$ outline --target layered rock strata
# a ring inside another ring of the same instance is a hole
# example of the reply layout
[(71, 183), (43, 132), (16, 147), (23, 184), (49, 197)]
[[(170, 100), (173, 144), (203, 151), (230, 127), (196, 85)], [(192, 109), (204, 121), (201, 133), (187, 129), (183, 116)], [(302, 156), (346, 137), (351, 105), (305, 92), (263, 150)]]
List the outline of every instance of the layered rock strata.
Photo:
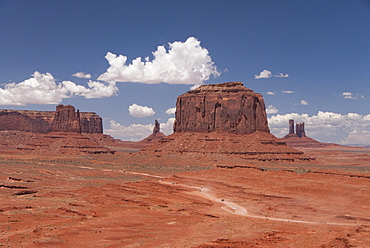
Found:
[(226, 83), (211, 85), (203, 85), (178, 97), (176, 105), (176, 121), (174, 125), (174, 132), (204, 132), (223, 131), (238, 134), (248, 134), (257, 131), (269, 132), (265, 109), (265, 104), (261, 95), (243, 86), (241, 82)]
[(222, 159), (231, 159), (237, 157), (251, 161), (290, 162), (304, 161), (313, 160), (294, 148), (286, 146), (285, 142), (281, 141), (270, 133), (267, 122), (264, 100), (261, 95), (243, 86), (241, 82), (222, 83), (221, 84), (201, 86), (195, 90), (190, 91), (178, 97), (176, 107), (176, 118), (174, 126), (174, 134), (160, 140), (155, 144), (138, 153), (139, 156), (143, 155), (160, 157), (172, 154), (180, 155), (194, 155), (207, 157), (212, 156), (228, 156)]
[(103, 133), (102, 118), (95, 113), (91, 112), (80, 112), (70, 105), (58, 105), (55, 111), (38, 111), (16, 110), (0, 110), (0, 130), (15, 130), (38, 133), (47, 133), (55, 131), (93, 133)]

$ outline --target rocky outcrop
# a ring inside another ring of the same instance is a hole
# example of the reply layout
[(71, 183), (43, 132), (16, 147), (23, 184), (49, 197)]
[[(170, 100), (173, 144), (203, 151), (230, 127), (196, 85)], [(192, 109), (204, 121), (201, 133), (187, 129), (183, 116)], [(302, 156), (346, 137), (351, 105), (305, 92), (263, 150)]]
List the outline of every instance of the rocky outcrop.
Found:
[(331, 143), (323, 143), (306, 136), (305, 130), (305, 126), (304, 122), (300, 123), (297, 123), (295, 127), (295, 132), (294, 129), (294, 120), (290, 119), (292, 120), (289, 120), (289, 133), (285, 136), (281, 138), (281, 140), (291, 147), (322, 147), (335, 146), (339, 146), (339, 145)]
[(178, 97), (176, 107), (176, 118), (173, 134), (160, 140), (155, 144), (134, 155), (149, 160), (156, 158), (165, 157), (170, 160), (177, 156), (189, 156), (198, 159), (219, 159), (227, 161), (237, 159), (260, 162), (306, 162), (314, 159), (304, 156), (302, 152), (288, 146), (269, 132), (267, 121), (264, 101), (261, 95), (245, 87), (239, 81), (221, 84), (201, 86)]
[(69, 105), (58, 105), (56, 108), (55, 115), (52, 124), (52, 131), (58, 132), (62, 131), (63, 132), (74, 132), (81, 133), (80, 114), (78, 109), (76, 113), (74, 106)]
[(201, 86), (178, 97), (176, 105), (176, 120), (174, 126), (174, 132), (202, 132), (204, 133), (216, 131), (223, 131), (238, 134), (249, 134), (258, 131), (269, 132), (265, 109), (265, 104), (261, 95), (243, 86), (242, 82), (231, 82), (219, 84)]
[(43, 111), (43, 113), (40, 111), (27, 111), (5, 110), (0, 110), (0, 130), (15, 130), (31, 132), (42, 133), (46, 133), (51, 132), (52, 128), (51, 123), (54, 117), (54, 112), (50, 111)]
[(294, 120), (290, 119), (289, 122), (289, 134), (294, 134), (295, 133), (294, 130)]
[(155, 121), (153, 130), (153, 134), (158, 134), (156, 133), (160, 132), (160, 125), (158, 121), (156, 119)]
[(153, 144), (166, 137), (166, 135), (161, 132), (160, 131), (160, 124), (156, 119), (154, 125), (153, 129), (153, 133), (149, 136), (146, 138), (138, 142), (136, 142), (144, 147), (146, 147)]
[(296, 126), (296, 134), (299, 138), (304, 137), (306, 137), (304, 126), (304, 122), (302, 123), (297, 123)]
[(289, 121), (289, 132), (287, 136), (292, 137), (300, 137), (298, 138), (306, 137), (305, 129), (305, 125), (304, 122), (300, 123), (297, 123), (294, 131), (294, 121), (295, 120), (291, 119)]
[(102, 118), (93, 112), (80, 112), (70, 105), (65, 106), (63, 105), (58, 105), (55, 111), (38, 111), (16, 110), (0, 110), (0, 130), (15, 130), (38, 133), (48, 133), (54, 131), (85, 133), (103, 133)]
[(103, 133), (103, 126), (102, 119), (100, 116), (93, 112), (80, 112), (80, 118), (81, 132), (84, 133)]

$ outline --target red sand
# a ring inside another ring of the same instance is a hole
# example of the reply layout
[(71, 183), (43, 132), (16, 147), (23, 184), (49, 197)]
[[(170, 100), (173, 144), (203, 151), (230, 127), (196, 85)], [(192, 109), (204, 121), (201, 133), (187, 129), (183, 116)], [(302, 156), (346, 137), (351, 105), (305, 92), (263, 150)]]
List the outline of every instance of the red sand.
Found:
[[(75, 156), (36, 155), (11, 153), (0, 153), (0, 192), (2, 201), (0, 205), (0, 247), (368, 247), (370, 243), (370, 149), (338, 147), (334, 148), (304, 148), (305, 155), (318, 158), (316, 164), (274, 163), (250, 163), (239, 158), (225, 160), (222, 156), (195, 157), (191, 155), (172, 155), (168, 157), (155, 157), (135, 156), (124, 153)], [(228, 168), (216, 168), (220, 166), (233, 165)]]

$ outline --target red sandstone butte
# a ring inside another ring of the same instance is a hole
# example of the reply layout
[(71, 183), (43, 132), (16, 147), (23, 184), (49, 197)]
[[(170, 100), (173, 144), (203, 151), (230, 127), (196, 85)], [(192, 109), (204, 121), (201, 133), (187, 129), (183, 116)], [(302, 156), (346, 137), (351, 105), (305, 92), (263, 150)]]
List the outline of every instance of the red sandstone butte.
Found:
[(176, 118), (174, 126), (174, 134), (160, 140), (156, 143), (140, 152), (136, 155), (143, 156), (153, 156), (157, 157), (166, 156), (170, 154), (198, 154), (204, 157), (218, 155), (225, 156), (238, 157), (250, 161), (263, 161), (280, 162), (284, 161), (295, 162), (306, 162), (313, 159), (305, 156), (302, 152), (290, 147), (270, 133), (267, 122), (264, 100), (261, 95), (243, 86), (242, 82), (232, 82), (219, 84), (201, 86), (195, 90), (190, 91), (178, 97), (176, 107)]
[(69, 132), (76, 132), (80, 133), (81, 131), (80, 114), (78, 109), (76, 113), (74, 106), (68, 105), (58, 105), (56, 108), (55, 115), (52, 124), (52, 130), (58, 132), (58, 131)]
[(176, 120), (174, 127), (174, 132), (201, 132), (224, 131), (237, 134), (248, 134), (259, 131), (269, 132), (265, 109), (265, 103), (261, 95), (243, 86), (242, 82), (231, 82), (211, 85), (203, 85), (178, 97), (176, 105)]

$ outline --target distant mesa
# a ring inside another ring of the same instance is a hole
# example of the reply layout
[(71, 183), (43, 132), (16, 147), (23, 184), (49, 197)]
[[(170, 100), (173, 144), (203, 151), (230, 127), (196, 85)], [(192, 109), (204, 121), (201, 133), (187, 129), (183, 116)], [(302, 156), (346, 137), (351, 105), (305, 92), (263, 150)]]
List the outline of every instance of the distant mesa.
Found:
[(1, 150), (10, 152), (15, 150), (28, 153), (59, 154), (77, 155), (80, 154), (115, 153), (101, 144), (97, 141), (108, 139), (103, 134), (102, 118), (95, 113), (91, 112), (80, 112), (70, 105), (58, 105), (55, 111), (41, 111), (19, 110), (0, 110), (0, 146)]
[(293, 147), (320, 147), (337, 146), (341, 146), (336, 144), (330, 143), (323, 143), (306, 136), (305, 128), (305, 124), (304, 122), (300, 123), (297, 123), (294, 127), (294, 120), (290, 118), (289, 123), (289, 133), (285, 136), (280, 139), (285, 142), (288, 146)]
[(271, 134), (268, 127), (265, 104), (262, 96), (243, 86), (242, 82), (231, 82), (211, 85), (203, 85), (178, 97), (176, 105), (176, 117), (173, 134), (160, 140), (155, 144), (145, 149), (138, 154), (161, 156), (172, 153), (181, 154), (197, 154), (201, 156), (214, 155), (220, 154), (237, 156), (250, 161), (289, 161), (291, 162), (311, 160), (312, 158), (305, 157), (302, 152), (288, 146), (282, 141)]
[(63, 132), (92, 133), (103, 133), (102, 118), (93, 112), (80, 112), (70, 105), (56, 105), (56, 111), (41, 111), (19, 110), (0, 110), (0, 130), (14, 130), (38, 133)]

